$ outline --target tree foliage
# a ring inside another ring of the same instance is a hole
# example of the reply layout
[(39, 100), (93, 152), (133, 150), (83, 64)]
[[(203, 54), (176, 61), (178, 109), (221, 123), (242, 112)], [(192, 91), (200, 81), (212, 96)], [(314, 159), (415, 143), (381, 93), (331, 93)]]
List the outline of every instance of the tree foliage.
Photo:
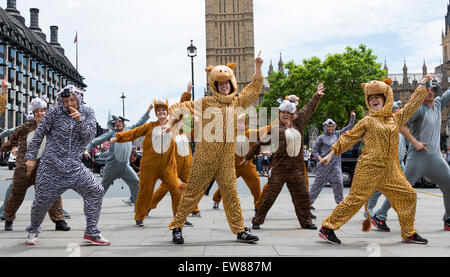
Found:
[(348, 122), (351, 111), (355, 111), (357, 120), (361, 119), (367, 109), (361, 84), (373, 80), (379, 80), (387, 74), (381, 67), (381, 64), (376, 62), (377, 57), (365, 45), (361, 45), (357, 48), (347, 47), (345, 53), (328, 54), (323, 62), (318, 57), (303, 60), (302, 64), (296, 65), (292, 61), (285, 64), (285, 68), (288, 70), (289, 74), (282, 72), (274, 72), (273, 76), (268, 78), (270, 85), (270, 89), (264, 96), (261, 106), (270, 108), (279, 106), (278, 99), (293, 94), (297, 95), (300, 99), (299, 104), (299, 109), (307, 103), (317, 90), (317, 85), (323, 81), (326, 89), (325, 94), (320, 103), (315, 113), (311, 122), (320, 130), (323, 122), (329, 118), (333, 119), (338, 125), (338, 129), (344, 127)]

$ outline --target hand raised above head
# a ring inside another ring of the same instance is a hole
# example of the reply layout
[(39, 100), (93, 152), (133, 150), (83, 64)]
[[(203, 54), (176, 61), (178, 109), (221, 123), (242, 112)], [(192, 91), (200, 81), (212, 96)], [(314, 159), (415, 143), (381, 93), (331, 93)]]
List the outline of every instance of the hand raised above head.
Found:
[(259, 51), (259, 53), (255, 60), (256, 65), (261, 66), (263, 66), (261, 65), (265, 62), (264, 61), (261, 57), (261, 55), (262, 51)]

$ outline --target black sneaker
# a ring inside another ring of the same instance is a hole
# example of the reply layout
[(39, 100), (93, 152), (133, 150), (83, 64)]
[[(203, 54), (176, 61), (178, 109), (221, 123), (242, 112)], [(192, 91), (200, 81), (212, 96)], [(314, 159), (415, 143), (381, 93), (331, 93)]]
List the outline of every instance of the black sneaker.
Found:
[(375, 216), (374, 216), (371, 222), (373, 223), (371, 224), (377, 228), (375, 229), (385, 232), (390, 232), (390, 228), (387, 226), (385, 221), (380, 220)]
[(137, 220), (136, 222), (136, 226), (139, 227), (144, 227), (144, 222), (141, 220)]
[(0, 219), (3, 221), (5, 221), (5, 217), (2, 215), (1, 217), (0, 215)]
[(5, 231), (13, 231), (13, 221), (5, 221)]
[(71, 228), (68, 225), (64, 220), (60, 220), (62, 221), (57, 221), (55, 224), (55, 230), (58, 231), (70, 231)]
[(311, 211), (310, 214), (311, 219), (317, 219), (317, 215), (316, 217), (314, 214), (313, 215)]
[(317, 226), (314, 224), (312, 223), (310, 223), (305, 226), (301, 228), (304, 229), (317, 230)]
[(194, 225), (188, 221), (187, 220), (184, 224), (184, 226), (189, 227), (193, 227)]
[(449, 231), (450, 231), (450, 220), (448, 220), (444, 222), (444, 230)]
[(336, 236), (334, 232), (334, 230), (326, 228), (322, 226), (322, 227), (319, 232), (319, 237), (328, 242), (332, 244), (341, 244), (341, 242)]
[(257, 230), (261, 229), (260, 224), (253, 224), (252, 227), (252, 229), (256, 229)]
[(173, 228), (172, 237), (173, 237), (172, 240), (175, 244), (184, 244), (184, 240), (182, 236), (182, 232), (181, 228), (175, 228), (174, 230)]
[(255, 243), (253, 242), (259, 241), (259, 238), (251, 233), (249, 228), (245, 228), (245, 231), (238, 234), (237, 237), (237, 241), (242, 242), (251, 243)]
[(315, 210), (315, 209), (312, 205), (310, 208), (311, 210)]
[(410, 243), (423, 244), (427, 244), (428, 242), (429, 241), (423, 238), (419, 235), (416, 232), (414, 235), (409, 238), (406, 239), (402, 239), (402, 242), (405, 243)]
[(219, 203), (218, 202), (214, 202), (213, 207), (213, 209), (219, 209)]

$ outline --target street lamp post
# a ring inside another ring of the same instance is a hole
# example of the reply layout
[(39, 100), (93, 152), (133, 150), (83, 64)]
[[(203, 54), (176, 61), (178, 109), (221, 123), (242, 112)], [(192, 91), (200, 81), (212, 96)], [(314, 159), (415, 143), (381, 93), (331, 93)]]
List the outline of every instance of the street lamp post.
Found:
[[(187, 49), (187, 56), (191, 58), (191, 71), (192, 77), (191, 81), (192, 87), (192, 101), (196, 100), (195, 99), (195, 95), (194, 76), (194, 57), (198, 56), (197, 55), (197, 49), (193, 44), (193, 40), (190, 41), (190, 45)], [(191, 145), (192, 153), (196, 152), (195, 151), (196, 144), (195, 144), (194, 140), (192, 140)], [(194, 120), (192, 116), (191, 124), (191, 128), (194, 129)]]
[(124, 92), (122, 92), (122, 96), (121, 96), (123, 104), (123, 117), (125, 117), (125, 104), (124, 106), (125, 98), (126, 98), (124, 94)]
[(191, 40), (191, 44), (190, 45), (187, 49), (187, 54), (191, 59), (191, 65), (192, 81), (191, 79), (192, 87), (192, 99), (194, 102), (195, 98), (195, 94), (194, 89), (195, 89), (194, 82), (194, 57), (198, 56), (197, 55), (197, 49), (193, 44), (193, 40)]

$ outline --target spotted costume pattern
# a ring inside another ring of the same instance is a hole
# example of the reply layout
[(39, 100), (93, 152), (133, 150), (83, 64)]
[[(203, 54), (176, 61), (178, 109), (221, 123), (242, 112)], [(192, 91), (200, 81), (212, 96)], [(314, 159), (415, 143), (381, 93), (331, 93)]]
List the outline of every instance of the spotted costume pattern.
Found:
[[(247, 165), (241, 164), (241, 163), (245, 156), (254, 144), (254, 142), (250, 142), (249, 139), (251, 137), (257, 137), (257, 135), (263, 132), (266, 132), (268, 127), (264, 127), (258, 130), (250, 130), (246, 127), (245, 135), (237, 137), (236, 142), (235, 164), (236, 176), (238, 178), (242, 177), (244, 181), (249, 189), (253, 197), (254, 201), (254, 205), (255, 209), (259, 200), (261, 196), (261, 186), (260, 181), (256, 167), (251, 161)], [(213, 202), (219, 203), (222, 199), (220, 189), (218, 189), (213, 196)]]
[(62, 98), (59, 94), (59, 106), (50, 108), (37, 128), (28, 148), (25, 158), (29, 160), (36, 160), (44, 137), (46, 137), (46, 145), (37, 171), (35, 196), (31, 212), (31, 223), (27, 230), (32, 233), (37, 233), (41, 231), (41, 224), (51, 204), (68, 189), (72, 189), (83, 197), (86, 223), (85, 235), (95, 237), (101, 233), (97, 226), (101, 211), (103, 192), (103, 188), (88, 168), (81, 162), (86, 143), (94, 139), (96, 132), (96, 121), (94, 111), (90, 108), (82, 105), (82, 96), (76, 92), (79, 105), (79, 110), (82, 120), (78, 122), (69, 116), (69, 112), (63, 104)]
[[(408, 121), (424, 100), (426, 91), (423, 87), (419, 87), (412, 95), (409, 103), (397, 113), (392, 114), (393, 102), (393, 92), (390, 86), (391, 82), (388, 78), (387, 82), (373, 81), (363, 85), (366, 99), (366, 104), (369, 109), (370, 114), (357, 123), (353, 129), (344, 134), (340, 138), (332, 147), (336, 155), (340, 155), (362, 139), (364, 147), (358, 160), (351, 189), (349, 194), (322, 223), (323, 227), (335, 230), (338, 229), (354, 216), (365, 203), (367, 215), (368, 214), (367, 203), (372, 194), (379, 189), (390, 201), (395, 211), (397, 212), (401, 227), (401, 234), (403, 238), (409, 238), (417, 232), (414, 226), (414, 221), (416, 209), (416, 194), (403, 173), (398, 158), (399, 129)], [(367, 99), (371, 94), (383, 94), (386, 99), (384, 107), (379, 111), (372, 110)], [(363, 231), (370, 231), (370, 218), (363, 223)]]
[[(169, 229), (182, 228), (188, 216), (199, 202), (211, 181), (215, 179), (222, 193), (225, 213), (231, 230), (235, 235), (245, 231), (244, 220), (242, 216), (241, 207), (236, 187), (235, 154), (235, 138), (237, 133), (235, 108), (239, 107), (246, 109), (252, 102), (256, 100), (262, 89), (264, 76), (253, 76), (253, 81), (237, 95), (237, 83), (233, 71), (236, 65), (209, 67), (209, 85), (212, 91), (212, 96), (206, 96), (195, 101), (180, 103), (172, 106), (169, 111), (174, 117), (183, 114), (193, 114), (201, 120), (200, 136), (201, 141), (197, 142), (191, 172), (186, 190), (180, 202), (178, 213), (169, 225)], [(216, 83), (219, 79), (231, 82), (233, 91), (228, 95), (223, 95), (217, 91)], [(232, 126), (234, 122), (234, 128), (230, 130), (227, 126)]]

